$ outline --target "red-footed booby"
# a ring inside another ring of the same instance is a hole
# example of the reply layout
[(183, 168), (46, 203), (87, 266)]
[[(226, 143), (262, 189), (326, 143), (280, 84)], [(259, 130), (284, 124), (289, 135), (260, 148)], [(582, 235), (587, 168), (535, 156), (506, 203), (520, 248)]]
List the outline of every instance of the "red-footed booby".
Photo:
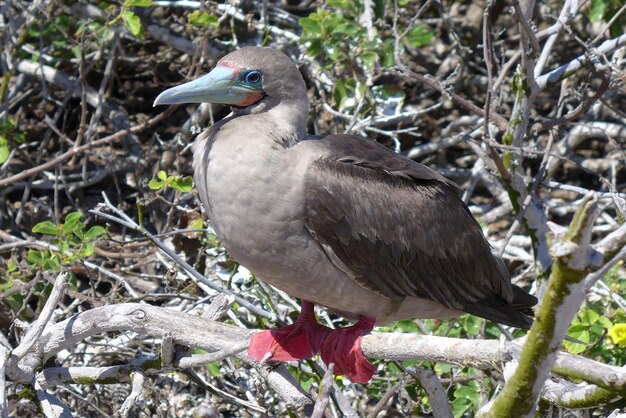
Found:
[[(160, 93), (153, 105), (189, 103), (220, 103), (232, 106), (232, 113), (198, 136), (195, 143), (193, 163), (195, 184), (212, 226), (231, 256), (261, 279), (303, 301), (298, 321), (288, 327), (256, 333), (247, 354), (257, 361), (307, 359), (318, 353), (327, 364), (335, 363), (334, 371), (360, 383), (369, 381), (375, 370), (360, 350), (361, 336), (370, 332), (374, 325), (410, 318), (449, 318), (466, 312), (506, 325), (529, 328), (536, 299), (512, 283), (503, 261), (494, 255), (480, 228), (459, 195), (459, 187), (444, 176), (367, 138), (351, 135), (310, 136), (306, 131), (309, 103), (305, 82), (293, 61), (283, 53), (272, 48), (246, 47), (226, 55), (208, 75)], [(316, 322), (313, 304), (319, 304), (357, 322), (351, 327), (332, 330)]]

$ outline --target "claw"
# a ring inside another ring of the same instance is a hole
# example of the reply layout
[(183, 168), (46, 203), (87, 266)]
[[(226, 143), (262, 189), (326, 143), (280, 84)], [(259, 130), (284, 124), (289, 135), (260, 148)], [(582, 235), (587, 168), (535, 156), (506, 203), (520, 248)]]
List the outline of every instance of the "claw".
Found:
[(273, 352), (268, 351), (260, 360), (259, 362), (262, 363), (264, 363), (270, 360), (273, 356)]

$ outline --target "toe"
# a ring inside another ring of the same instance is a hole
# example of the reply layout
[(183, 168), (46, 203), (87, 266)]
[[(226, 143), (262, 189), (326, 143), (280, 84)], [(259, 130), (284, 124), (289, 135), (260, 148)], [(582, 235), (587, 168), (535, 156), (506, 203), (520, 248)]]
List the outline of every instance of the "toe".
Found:
[(344, 329), (335, 331), (328, 336), (324, 342), (321, 349), (321, 354), (322, 358), (326, 364), (334, 363), (334, 374), (347, 376), (353, 383), (367, 383), (372, 377), (376, 369), (365, 357), (362, 352), (361, 345), (361, 341), (362, 337), (361, 332), (357, 330)]

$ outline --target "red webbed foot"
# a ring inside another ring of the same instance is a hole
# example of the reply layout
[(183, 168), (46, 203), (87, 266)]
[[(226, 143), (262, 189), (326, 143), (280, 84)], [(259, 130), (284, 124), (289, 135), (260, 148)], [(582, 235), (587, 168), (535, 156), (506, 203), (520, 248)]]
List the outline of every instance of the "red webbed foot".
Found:
[(311, 358), (319, 352), (324, 340), (332, 330), (318, 323), (315, 317), (313, 303), (303, 300), (300, 314), (296, 322), (286, 327), (258, 332), (253, 336), (248, 349), (248, 357), (256, 361), (263, 362), (271, 360), (284, 361), (307, 359)]
[(363, 355), (361, 347), (362, 336), (371, 332), (375, 323), (375, 318), (362, 316), (357, 323), (349, 327), (333, 330), (318, 323), (315, 317), (313, 303), (303, 300), (300, 314), (295, 323), (283, 328), (263, 331), (254, 334), (248, 349), (248, 357), (256, 361), (263, 362), (271, 360), (280, 361), (288, 361), (308, 359), (319, 353), (326, 364), (334, 363), (334, 375), (346, 375), (353, 383), (368, 383), (376, 369)]
[(346, 328), (332, 330), (322, 343), (321, 352), (321, 357), (328, 366), (331, 362), (335, 364), (333, 372), (337, 375), (346, 375), (353, 383), (367, 383), (372, 377), (376, 369), (365, 357), (362, 352), (361, 345), (362, 336), (371, 332), (375, 323), (375, 318), (361, 316), (356, 324)]

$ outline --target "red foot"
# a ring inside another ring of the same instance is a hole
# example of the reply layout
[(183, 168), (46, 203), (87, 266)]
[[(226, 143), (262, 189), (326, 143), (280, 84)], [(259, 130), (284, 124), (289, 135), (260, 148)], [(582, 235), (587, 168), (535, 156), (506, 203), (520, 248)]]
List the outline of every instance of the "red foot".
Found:
[(375, 323), (375, 319), (370, 317), (360, 317), (359, 321), (351, 327), (334, 330), (330, 333), (322, 343), (321, 352), (321, 356), (323, 360), (327, 365), (331, 363), (335, 364), (333, 372), (337, 375), (346, 375), (353, 383), (367, 383), (372, 377), (376, 369), (364, 356), (362, 352), (361, 345), (362, 336), (368, 334), (372, 330)]
[(367, 334), (372, 330), (376, 319), (369, 317), (361, 317), (357, 323), (347, 328), (332, 330), (318, 323), (314, 314), (314, 306), (312, 302), (303, 301), (300, 315), (294, 324), (278, 329), (264, 331), (256, 333), (252, 338), (248, 351), (248, 357), (256, 361), (263, 362), (270, 360), (285, 361), (308, 359), (321, 352), (321, 357), (326, 364), (334, 363), (334, 375), (346, 375), (353, 383), (368, 383), (376, 369), (363, 355), (361, 347), (362, 336)]
[(258, 332), (252, 338), (248, 351), (248, 357), (256, 361), (263, 362), (270, 360), (283, 361), (288, 361), (306, 359), (310, 358), (319, 352), (324, 340), (332, 330), (318, 323), (316, 320), (313, 309), (314, 305), (311, 302), (303, 301), (300, 315), (295, 323), (283, 328)]

